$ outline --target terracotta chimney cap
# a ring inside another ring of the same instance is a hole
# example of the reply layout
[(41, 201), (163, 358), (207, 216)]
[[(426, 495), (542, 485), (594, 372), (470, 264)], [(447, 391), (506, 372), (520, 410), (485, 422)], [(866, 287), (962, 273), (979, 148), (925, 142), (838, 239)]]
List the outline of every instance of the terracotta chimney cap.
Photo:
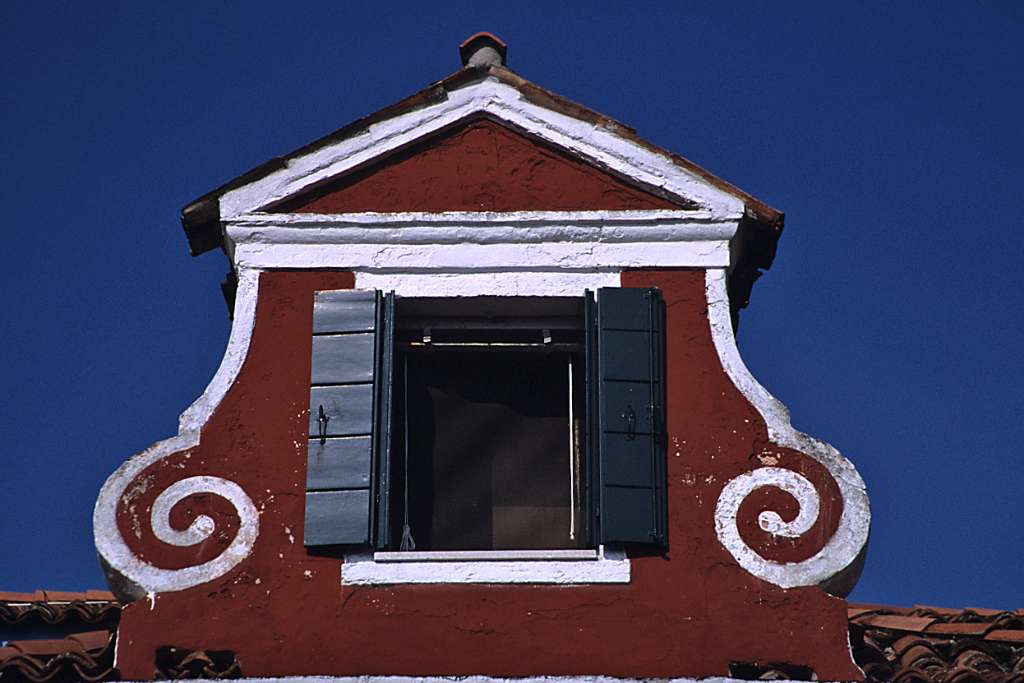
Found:
[(490, 32), (479, 32), (470, 36), (459, 45), (460, 56), (463, 66), (504, 66), (507, 58), (507, 45), (499, 38)]

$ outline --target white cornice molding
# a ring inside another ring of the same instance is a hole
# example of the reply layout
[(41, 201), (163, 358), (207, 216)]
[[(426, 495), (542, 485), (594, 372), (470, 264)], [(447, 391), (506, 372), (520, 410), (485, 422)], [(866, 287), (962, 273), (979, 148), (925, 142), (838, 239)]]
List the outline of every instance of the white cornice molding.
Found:
[(224, 193), (219, 200), (220, 219), (228, 220), (296, 194), (314, 184), (338, 175), (474, 115), (487, 114), (598, 166), (609, 169), (642, 185), (658, 187), (672, 195), (694, 202), (715, 213), (743, 212), (743, 201), (714, 186), (697, 174), (678, 165), (665, 155), (616, 134), (607, 128), (544, 108), (529, 101), (515, 88), (491, 78), (448, 92), (444, 101), (374, 123), (358, 134), (287, 160), (285, 167), (243, 186)]
[(236, 246), (233, 256), (235, 267), (261, 269), (323, 269), (330, 268), (355, 270), (416, 272), (533, 271), (590, 271), (661, 267), (725, 268), (730, 264), (729, 242), (722, 240), (698, 242), (639, 242), (629, 243), (585, 242), (469, 244), (406, 244), (386, 242), (353, 244), (323, 243), (306, 244), (244, 243)]
[(235, 266), (246, 268), (343, 268), (355, 270), (419, 272), (463, 272), (505, 270), (617, 270), (630, 267), (725, 267), (730, 265), (729, 241), (735, 235), (741, 215), (701, 211), (581, 211), (575, 212), (525, 211), (496, 213), (491, 212), (310, 214), (244, 214), (226, 222), (226, 244)]

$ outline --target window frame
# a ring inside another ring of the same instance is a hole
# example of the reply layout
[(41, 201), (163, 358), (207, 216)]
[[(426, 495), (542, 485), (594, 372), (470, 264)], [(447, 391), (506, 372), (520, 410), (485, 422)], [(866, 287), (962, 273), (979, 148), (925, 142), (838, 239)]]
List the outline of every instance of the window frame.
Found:
[[(589, 289), (583, 297), (584, 365), (586, 387), (583, 454), (587, 501), (582, 508), (587, 521), (587, 549), (517, 550), (480, 551), (448, 550), (417, 551), (401, 558), (402, 551), (389, 550), (379, 539), (393, 537), (387, 532), (391, 490), (390, 444), (393, 431), (396, 321), (395, 293), (384, 295), (377, 291), (374, 315), (375, 350), (373, 419), (368, 542), (345, 545), (343, 583), (616, 583), (629, 581), (629, 562), (622, 543), (605, 542), (593, 521), (603, 514), (604, 462), (597, 449), (603, 437), (599, 412), (603, 410), (598, 341), (601, 335), (598, 302)], [(655, 430), (663, 430), (664, 425), (653, 402), (650, 406), (652, 443), (659, 442), (661, 465), (655, 452), (652, 469), (660, 469), (661, 483), (651, 481), (651, 493), (662, 500), (662, 510), (654, 510), (652, 522), (660, 536), (650, 535), (661, 551), (667, 542), (664, 467), (664, 433), (655, 439)], [(648, 330), (651, 348), (660, 348), (662, 366), (657, 376), (660, 410), (664, 413), (664, 308), (657, 290), (643, 290), (650, 299), (652, 321), (657, 313), (661, 320)], [(656, 357), (650, 356), (652, 374)], [(652, 378), (651, 394), (656, 393)], [(313, 437), (311, 420), (310, 442)]]

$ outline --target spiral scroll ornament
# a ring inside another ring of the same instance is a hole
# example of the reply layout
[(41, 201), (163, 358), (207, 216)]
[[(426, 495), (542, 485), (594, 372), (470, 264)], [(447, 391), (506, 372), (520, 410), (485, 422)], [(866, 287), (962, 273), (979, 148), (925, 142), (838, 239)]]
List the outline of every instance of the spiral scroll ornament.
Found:
[(799, 505), (799, 512), (792, 521), (786, 522), (773, 510), (758, 514), (758, 526), (768, 534), (784, 538), (798, 538), (811, 529), (820, 513), (822, 501), (819, 493), (805, 477), (793, 471), (776, 467), (762, 467), (736, 477), (725, 485), (716, 506), (715, 525), (718, 539), (743, 568), (757, 577), (784, 588), (817, 585), (834, 594), (845, 595), (856, 580), (867, 544), (870, 525), (870, 508), (864, 483), (855, 467), (832, 446), (796, 430), (791, 423), (788, 410), (753, 377), (740, 356), (734, 337), (725, 269), (708, 269), (706, 273), (706, 293), (710, 331), (721, 366), (734, 385), (763, 418), (771, 444), (804, 454), (825, 468), (838, 490), (842, 507), (837, 526), (818, 553), (798, 562), (775, 562), (762, 557), (741, 538), (736, 517), (743, 500), (760, 487), (774, 487), (791, 495)]
[(239, 518), (239, 528), (229, 545), (215, 558), (196, 565), (175, 569), (159, 568), (147, 562), (134, 553), (117, 530), (116, 519), (116, 503), (127, 487), (115, 485), (127, 479), (114, 476), (109, 480), (100, 495), (94, 517), (97, 529), (104, 529), (106, 533), (97, 535), (97, 547), (105, 564), (129, 584), (120, 591), (136, 598), (146, 595), (151, 597), (162, 592), (179, 591), (223, 576), (251, 553), (259, 532), (259, 514), (252, 500), (237, 483), (216, 476), (194, 476), (172, 483), (154, 499), (149, 518), (153, 535), (162, 542), (179, 547), (192, 547), (210, 539), (218, 524), (208, 515), (198, 515), (184, 531), (170, 527), (170, 514), (175, 505), (193, 495), (208, 494), (223, 498), (231, 504)]
[(811, 482), (803, 476), (791, 470), (774, 467), (763, 467), (736, 477), (729, 481), (723, 489), (716, 506), (715, 517), (716, 533), (721, 543), (748, 572), (769, 582), (788, 587), (795, 563), (778, 563), (763, 558), (741, 537), (738, 522), (740, 508), (747, 497), (760, 488), (771, 487), (779, 489), (790, 495), (798, 502), (799, 510), (795, 518), (787, 522), (776, 511), (768, 510), (760, 512), (757, 519), (759, 527), (770, 535), (796, 539), (806, 533), (813, 527), (819, 515), (821, 503), (820, 496)]

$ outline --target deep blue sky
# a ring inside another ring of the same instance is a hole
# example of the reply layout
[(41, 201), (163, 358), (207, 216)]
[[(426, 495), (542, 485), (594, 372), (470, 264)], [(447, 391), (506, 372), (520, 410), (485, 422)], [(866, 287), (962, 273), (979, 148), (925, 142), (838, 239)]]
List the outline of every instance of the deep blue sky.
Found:
[(102, 4), (0, 3), (0, 197), (4, 212), (0, 362), (3, 513), (0, 517), (0, 589), (77, 589), (104, 585), (92, 548), (91, 507), (103, 479), (127, 457), (176, 431), (177, 416), (203, 389), (220, 361), (230, 327), (218, 285), (228, 266), (219, 251), (192, 260), (177, 215), (183, 204), (236, 175), (419, 89), (458, 68), (456, 44), (473, 31), (491, 29), (510, 43), (509, 65), (525, 77), (633, 126), (647, 139), (684, 155), (788, 213), (778, 258), (741, 318), (740, 347), (754, 374), (791, 409), (796, 426), (836, 445), (856, 464), (870, 488), (874, 519), (867, 567), (852, 600), (1024, 608), (1024, 524), (1019, 518), (1024, 487), (1022, 232), (1024, 172), (1024, 4), (903, 2), (862, 8), (858, 3), (714, 3), (712, 7), (675, 3), (488, 3), (391, 5), (202, 3)]

